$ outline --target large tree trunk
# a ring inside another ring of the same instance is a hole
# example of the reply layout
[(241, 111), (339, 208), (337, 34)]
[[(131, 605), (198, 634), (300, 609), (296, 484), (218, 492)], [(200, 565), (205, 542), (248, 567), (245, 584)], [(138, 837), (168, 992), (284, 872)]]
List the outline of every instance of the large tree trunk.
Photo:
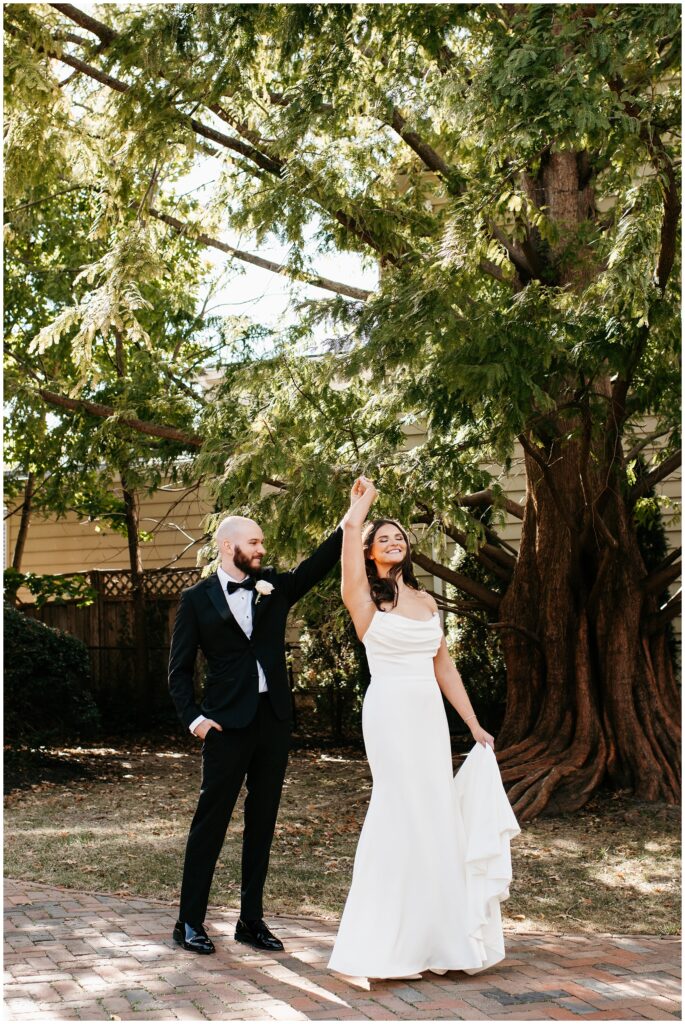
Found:
[[(637, 798), (678, 802), (680, 791), (679, 751), (680, 729), (679, 699), (664, 629), (652, 631), (658, 597), (644, 585), (647, 577), (627, 499), (614, 487), (600, 517), (592, 513), (604, 484), (598, 476), (580, 471), (586, 455), (578, 442), (570, 442), (543, 468), (533, 456), (526, 454), (528, 484), (519, 558), (511, 584), (502, 600), (499, 616), (511, 626), (502, 635), (508, 678), (506, 714), (498, 739), (500, 768), (514, 808), (521, 821), (543, 813), (569, 812), (582, 806), (604, 780), (614, 788), (628, 788)], [(563, 516), (557, 501), (562, 494), (564, 503)]]
[[(575, 810), (585, 804), (602, 782), (628, 790), (641, 799), (677, 802), (680, 792), (679, 746), (680, 728), (679, 700), (663, 622), (655, 629), (658, 589), (645, 584), (648, 574), (639, 548), (628, 495), (621, 441), (630, 371), (621, 389), (608, 381), (594, 380), (594, 392), (603, 391), (610, 413), (604, 428), (592, 419), (597, 413), (574, 397), (578, 415), (575, 423), (552, 416), (538, 425), (536, 440), (529, 433), (521, 436), (526, 461), (527, 492), (519, 556), (498, 616), (508, 627), (501, 633), (508, 679), (506, 715), (498, 738), (500, 768), (514, 808), (521, 821), (540, 814)], [(591, 250), (582, 249), (579, 227), (594, 215), (594, 201), (583, 154), (563, 151), (546, 153), (536, 179), (524, 178), (523, 184), (532, 200), (546, 208), (557, 229), (557, 237), (545, 257), (548, 279), (565, 288), (581, 291), (597, 272)], [(574, 394), (579, 381), (568, 381), (568, 397)], [(574, 260), (564, 258), (568, 247), (576, 246)], [(571, 428), (576, 427), (575, 439), (567, 440)], [(636, 364), (641, 351), (638, 344), (633, 357)]]

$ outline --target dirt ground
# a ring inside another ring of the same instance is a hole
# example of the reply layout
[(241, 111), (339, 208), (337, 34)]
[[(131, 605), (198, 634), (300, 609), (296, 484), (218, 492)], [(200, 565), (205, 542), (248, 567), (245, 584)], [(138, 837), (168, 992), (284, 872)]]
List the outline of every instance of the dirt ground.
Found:
[[(176, 901), (186, 836), (196, 801), (200, 775), (200, 754), (192, 738), (185, 742), (172, 738), (134, 744), (25, 752), (5, 751), (5, 875), (91, 891), (134, 894)], [(641, 803), (623, 794), (601, 794), (579, 813), (528, 822), (512, 844), (513, 876), (510, 898), (502, 906), (506, 926), (523, 931), (535, 930), (670, 935), (680, 931), (680, 809)], [(360, 750), (295, 750), (291, 756), (272, 855), (266, 898), (268, 911), (338, 917), (350, 883), (356, 843), (371, 791), (369, 770)], [(239, 802), (224, 845), (210, 899), (215, 904), (238, 907), (242, 810)]]

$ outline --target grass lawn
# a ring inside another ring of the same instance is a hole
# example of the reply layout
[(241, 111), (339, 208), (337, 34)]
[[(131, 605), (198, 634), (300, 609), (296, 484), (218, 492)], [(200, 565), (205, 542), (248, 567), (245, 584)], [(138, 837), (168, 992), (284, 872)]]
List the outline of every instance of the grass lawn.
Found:
[[(186, 834), (196, 804), (201, 758), (191, 738), (186, 743), (153, 741), (122, 748), (95, 747), (43, 752), (28, 759), (6, 751), (6, 786), (15, 785), (5, 798), (5, 875), (99, 892), (143, 895), (173, 901), (177, 900)], [(671, 934), (679, 933), (680, 821), (678, 808), (639, 803), (623, 795), (605, 794), (577, 814), (543, 819), (524, 825), (522, 833), (512, 844), (513, 878), (510, 898), (502, 906), (506, 926), (513, 930)], [(313, 751), (293, 751), (282, 802), (266, 893), (266, 911), (338, 917), (349, 886), (356, 843), (370, 794), (371, 780), (365, 760), (357, 750)], [(211, 903), (238, 908), (242, 810), (239, 802), (223, 848), (211, 896)]]

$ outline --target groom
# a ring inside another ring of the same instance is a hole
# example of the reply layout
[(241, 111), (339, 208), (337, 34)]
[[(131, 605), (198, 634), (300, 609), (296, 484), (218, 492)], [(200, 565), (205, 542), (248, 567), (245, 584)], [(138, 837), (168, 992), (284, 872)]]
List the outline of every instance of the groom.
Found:
[[(253, 520), (231, 515), (221, 522), (214, 536), (222, 562), (215, 573), (182, 592), (172, 635), (169, 665), (169, 689), (181, 721), (203, 742), (201, 792), (187, 841), (178, 921), (172, 934), (175, 942), (194, 953), (211, 954), (216, 950), (203, 927), (214, 870), (243, 781), (246, 785), (242, 855), (241, 911), (235, 934), (236, 940), (267, 951), (282, 951), (283, 945), (263, 921), (262, 896), (288, 755), (292, 721), (290, 691), (286, 665), (285, 637), (287, 613), (294, 604), (327, 575), (341, 557), (342, 531), (339, 526), (309, 558), (287, 573), (260, 567), (265, 553), (263, 533)], [(193, 674), (198, 648), (204, 653), (207, 664), (205, 691), (201, 707), (194, 700)]]

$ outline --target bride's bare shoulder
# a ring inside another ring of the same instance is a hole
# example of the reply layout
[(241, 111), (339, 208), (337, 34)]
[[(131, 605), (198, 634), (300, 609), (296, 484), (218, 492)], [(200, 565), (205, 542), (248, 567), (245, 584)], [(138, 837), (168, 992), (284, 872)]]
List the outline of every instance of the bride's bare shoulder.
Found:
[(436, 602), (433, 596), (425, 591), (419, 591), (418, 593), (421, 598), (430, 609), (432, 612), (436, 612), (439, 610)]

